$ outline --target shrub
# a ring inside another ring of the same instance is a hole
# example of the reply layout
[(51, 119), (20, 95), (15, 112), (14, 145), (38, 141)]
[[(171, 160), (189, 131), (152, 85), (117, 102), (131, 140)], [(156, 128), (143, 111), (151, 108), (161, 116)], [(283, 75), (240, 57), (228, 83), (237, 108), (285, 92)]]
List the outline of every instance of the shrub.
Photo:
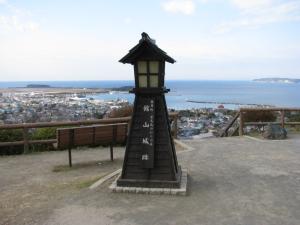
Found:
[[(18, 129), (14, 130), (0, 130), (0, 142), (8, 142), (19, 141), (23, 140), (23, 135), (22, 130)], [(22, 145), (20, 146), (8, 146), (0, 147), (0, 155), (7, 155), (22, 154), (23, 152), (23, 147)]]
[(286, 112), (285, 115), (288, 119), (289, 122), (299, 122), (300, 120), (300, 113), (299, 112), (295, 113)]
[(113, 118), (124, 117), (131, 116), (133, 111), (133, 107), (132, 105), (128, 105), (117, 109), (112, 110), (108, 115), (108, 118)]
[(276, 121), (277, 118), (276, 113), (267, 111), (257, 111), (253, 112), (248, 112), (244, 113), (244, 121), (247, 122), (272, 122)]
[(45, 128), (39, 128), (34, 131), (31, 136), (31, 139), (35, 140), (39, 140), (52, 139), (56, 138), (56, 129), (58, 128), (52, 127), (49, 127)]
[[(44, 128), (38, 128), (33, 131), (31, 135), (30, 139), (35, 140), (40, 140), (55, 139), (56, 137), (56, 127), (48, 127)], [(54, 149), (52, 145), (48, 144), (36, 144), (31, 146), (30, 147), (30, 148), (32, 152), (36, 152), (52, 150)]]

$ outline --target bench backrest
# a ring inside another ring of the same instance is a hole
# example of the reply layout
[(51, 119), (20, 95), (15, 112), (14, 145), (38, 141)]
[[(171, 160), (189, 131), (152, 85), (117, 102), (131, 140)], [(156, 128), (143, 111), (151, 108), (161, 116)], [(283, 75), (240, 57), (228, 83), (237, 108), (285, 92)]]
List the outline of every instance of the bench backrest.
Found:
[(125, 143), (127, 135), (128, 123), (119, 123), (117, 124), (108, 124), (104, 125), (86, 126), (81, 127), (63, 128), (57, 129), (57, 145), (58, 149), (65, 149), (70, 147), (81, 146), (86, 146), (84, 145), (92, 146), (112, 144), (117, 144), (115, 143), (121, 144)]

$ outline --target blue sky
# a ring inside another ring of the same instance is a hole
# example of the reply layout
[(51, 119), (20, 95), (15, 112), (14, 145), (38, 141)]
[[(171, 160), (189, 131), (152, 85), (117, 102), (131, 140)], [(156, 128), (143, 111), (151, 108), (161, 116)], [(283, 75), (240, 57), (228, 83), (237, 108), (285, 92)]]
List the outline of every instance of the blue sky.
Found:
[(147, 32), (152, 38), (156, 39), (156, 43), (178, 62), (166, 66), (166, 73), (167, 79), (234, 80), (248, 80), (260, 77), (281, 77), (300, 78), (300, 0), (172, 0), (132, 1), (112, 0), (108, 1), (84, 0), (71, 1), (61, 0), (41, 1), (35, 0), (0, 0), (0, 81), (37, 80), (124, 80), (133, 79), (133, 71), (130, 65), (125, 65), (118, 62), (138, 41), (142, 32)]

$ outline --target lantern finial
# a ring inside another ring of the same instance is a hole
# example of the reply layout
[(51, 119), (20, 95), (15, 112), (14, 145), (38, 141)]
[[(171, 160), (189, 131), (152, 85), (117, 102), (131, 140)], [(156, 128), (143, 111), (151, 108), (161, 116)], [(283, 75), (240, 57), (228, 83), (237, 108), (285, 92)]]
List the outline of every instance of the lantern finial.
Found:
[(145, 32), (144, 32), (141, 34), (142, 38), (140, 41), (140, 42), (145, 41), (149, 41), (153, 44), (156, 44), (156, 42), (153, 38), (152, 40), (149, 35)]
[(143, 39), (150, 39), (149, 35), (145, 32), (144, 32), (141, 34), (142, 38)]

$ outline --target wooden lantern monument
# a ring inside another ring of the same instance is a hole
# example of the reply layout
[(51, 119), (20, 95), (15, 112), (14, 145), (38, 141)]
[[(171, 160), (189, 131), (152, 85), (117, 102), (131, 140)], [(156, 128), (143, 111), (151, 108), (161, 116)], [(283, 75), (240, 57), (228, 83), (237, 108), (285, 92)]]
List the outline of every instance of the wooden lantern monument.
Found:
[(130, 187), (171, 188), (179, 188), (181, 177), (181, 169), (178, 165), (175, 149), (170, 129), (170, 125), (166, 103), (165, 94), (170, 90), (165, 88), (164, 84), (165, 68), (165, 62), (174, 63), (175, 61), (156, 45), (154, 40), (149, 37), (147, 33), (142, 33), (142, 37), (138, 44), (131, 49), (128, 54), (123, 57), (120, 62), (125, 63), (129, 63), (134, 66), (135, 86), (130, 92), (135, 94), (134, 108), (131, 123), (130, 130), (127, 142), (121, 177), (117, 181), (117, 186)]

